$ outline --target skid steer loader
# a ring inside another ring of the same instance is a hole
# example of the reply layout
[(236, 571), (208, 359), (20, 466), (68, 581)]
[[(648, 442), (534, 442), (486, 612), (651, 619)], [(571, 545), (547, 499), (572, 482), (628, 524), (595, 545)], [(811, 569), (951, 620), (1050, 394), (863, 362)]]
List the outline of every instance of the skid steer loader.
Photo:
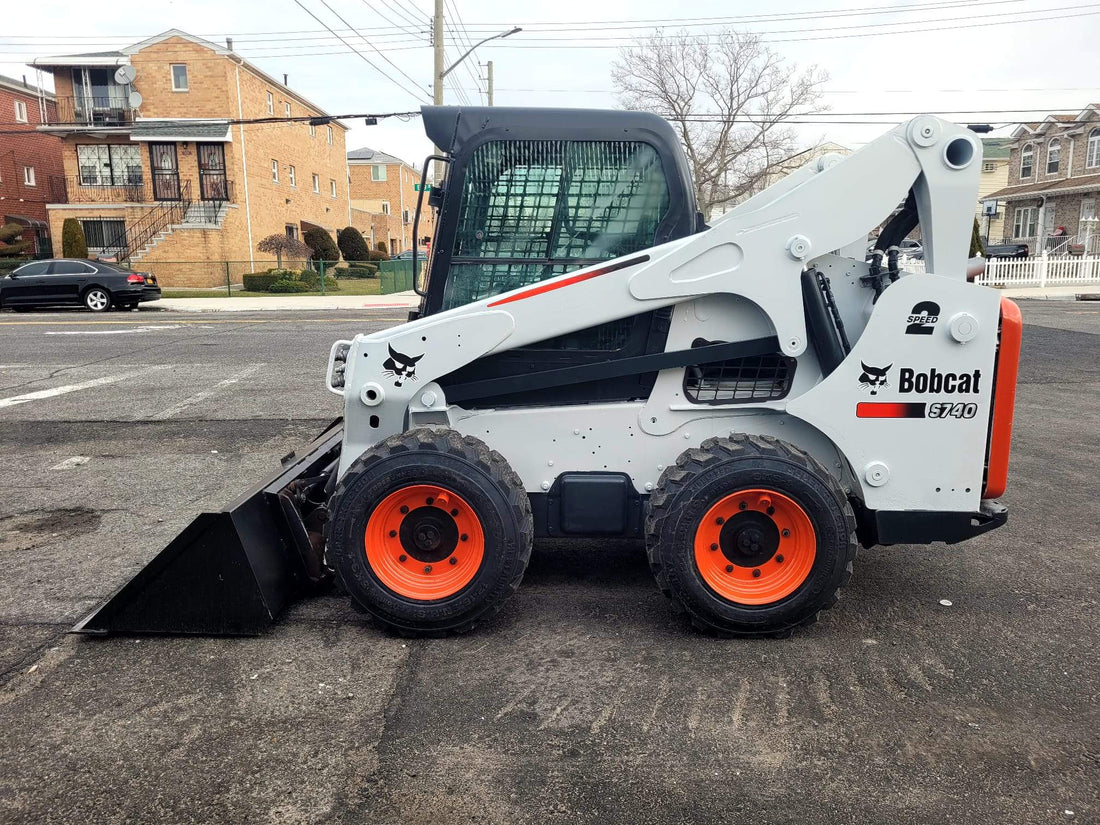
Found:
[[(432, 107), (422, 117), (447, 173), (429, 197), (438, 217), (419, 308), (406, 324), (332, 345), (325, 382), (344, 401), (344, 417), (269, 478), (222, 512), (202, 515), (77, 630), (88, 632), (256, 633), (293, 600), (324, 586), (333, 572), (356, 606), (401, 634), (461, 632), (492, 615), (520, 584), (535, 537), (588, 538), (627, 537), (644, 540), (657, 584), (697, 628), (725, 635), (785, 635), (831, 605), (851, 573), (857, 545), (959, 542), (1004, 524), (1008, 513), (996, 500), (1005, 490), (1021, 329), (1019, 309), (992, 290), (966, 282), (982, 145), (970, 132), (931, 116), (916, 117), (848, 157), (822, 156), (706, 225), (697, 213), (687, 163), (672, 128), (659, 117), (638, 112)], [(928, 274), (905, 272), (898, 264), (898, 243), (920, 224)], [(864, 260), (868, 232), (886, 220), (871, 257)]]

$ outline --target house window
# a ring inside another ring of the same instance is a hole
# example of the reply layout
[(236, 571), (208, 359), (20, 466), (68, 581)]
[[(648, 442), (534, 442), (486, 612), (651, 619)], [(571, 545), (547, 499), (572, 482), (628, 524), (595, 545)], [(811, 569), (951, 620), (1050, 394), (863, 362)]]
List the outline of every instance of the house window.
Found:
[(374, 182), (383, 182), (387, 180), (387, 170), (385, 165), (371, 165), (371, 180)]
[(141, 154), (140, 146), (129, 144), (101, 144), (97, 145), (77, 145), (77, 154), (80, 185), (85, 186), (140, 186), (143, 181)]
[(271, 163), (272, 175), (272, 181), (277, 184), (279, 181), (279, 168), (277, 160), (273, 159)]
[(390, 202), (386, 201), (382, 201), (381, 204), (382, 214), (387, 215), (391, 215), (391, 209)]
[(1028, 144), (1021, 149), (1020, 172), (1020, 178), (1026, 178), (1031, 177), (1033, 173), (1034, 157), (1034, 145)]
[(983, 162), (982, 171), (986, 173), (994, 172), (996, 169), (996, 163), (989, 161)]
[(289, 167), (289, 183), (291, 187), (296, 187), (296, 170), (295, 166), (291, 165)]
[(337, 196), (337, 185), (335, 179), (330, 179), (330, 191), (331, 197), (336, 198)]
[(309, 127), (309, 131), (310, 137), (315, 137), (316, 133), (316, 128), (314, 124), (310, 122)]
[(1038, 207), (1017, 207), (1015, 211), (1014, 226), (1014, 238), (1031, 238), (1037, 236), (1038, 226), (1037, 222), (1038, 216)]
[(1059, 171), (1060, 149), (1060, 141), (1057, 139), (1052, 139), (1048, 145), (1047, 174), (1055, 174)]
[(14, 103), (15, 121), (19, 123), (28, 123), (28, 118), (27, 107), (25, 102), (20, 100), (15, 100)]
[(273, 115), (274, 111), (274, 100), (273, 93), (269, 91), (266, 94), (266, 110), (269, 115)]
[(80, 222), (83, 229), (88, 249), (98, 253), (106, 253), (122, 251), (126, 246), (125, 239), (125, 221), (120, 219), (82, 219)]
[(1093, 168), (1100, 166), (1100, 128), (1095, 128), (1089, 134), (1087, 145), (1086, 167)]
[(320, 180), (319, 175), (313, 173), (312, 178), (312, 192), (319, 194), (320, 188)]
[(285, 224), (285, 233), (287, 237), (298, 241), (299, 235), (299, 229), (297, 225), (293, 224)]
[(327, 126), (327, 141), (328, 145), (333, 145), (333, 130), (331, 126)]
[(186, 64), (171, 64), (172, 91), (177, 92), (185, 92), (189, 91), (189, 86), (188, 73)]
[(30, 187), (36, 186), (35, 171), (34, 166), (24, 166), (23, 169), (24, 185)]
[(288, 102), (284, 102), (284, 112), (286, 117), (291, 117), (291, 104)]

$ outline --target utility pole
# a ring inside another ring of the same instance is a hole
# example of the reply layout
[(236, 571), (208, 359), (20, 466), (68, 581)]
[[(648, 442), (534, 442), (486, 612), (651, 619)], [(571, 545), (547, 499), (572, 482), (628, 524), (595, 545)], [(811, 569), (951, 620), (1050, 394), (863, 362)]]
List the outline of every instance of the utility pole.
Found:
[(444, 61), (444, 0), (434, 0), (433, 38), (434, 58), (433, 91), (435, 106), (443, 105), (444, 99), (443, 93)]
[(486, 77), (487, 83), (487, 105), (491, 108), (494, 104), (494, 70), (493, 61), (489, 60), (486, 64), (486, 69), (487, 73)]

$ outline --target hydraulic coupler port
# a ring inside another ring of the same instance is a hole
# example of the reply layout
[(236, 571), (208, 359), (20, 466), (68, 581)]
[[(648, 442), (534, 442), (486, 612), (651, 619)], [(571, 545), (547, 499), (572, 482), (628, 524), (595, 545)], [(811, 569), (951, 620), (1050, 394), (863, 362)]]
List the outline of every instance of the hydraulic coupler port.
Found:
[(342, 395), (345, 384), (345, 374), (351, 343), (347, 341), (337, 341), (332, 348), (327, 379), (328, 388), (333, 392)]

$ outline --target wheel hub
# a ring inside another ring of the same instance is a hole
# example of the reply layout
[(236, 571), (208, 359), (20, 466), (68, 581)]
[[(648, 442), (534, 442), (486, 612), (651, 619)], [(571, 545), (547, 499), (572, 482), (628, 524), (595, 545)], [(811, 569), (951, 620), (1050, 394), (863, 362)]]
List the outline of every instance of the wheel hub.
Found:
[(724, 523), (719, 538), (719, 543), (722, 554), (731, 563), (740, 567), (756, 567), (769, 561), (778, 551), (780, 540), (779, 529), (773, 520), (764, 513), (753, 511), (743, 511), (733, 516)]
[(430, 563), (442, 561), (453, 553), (459, 541), (459, 531), (454, 519), (449, 513), (434, 506), (423, 506), (412, 511), (403, 519), (399, 531), (401, 544), (406, 553), (418, 561)]

